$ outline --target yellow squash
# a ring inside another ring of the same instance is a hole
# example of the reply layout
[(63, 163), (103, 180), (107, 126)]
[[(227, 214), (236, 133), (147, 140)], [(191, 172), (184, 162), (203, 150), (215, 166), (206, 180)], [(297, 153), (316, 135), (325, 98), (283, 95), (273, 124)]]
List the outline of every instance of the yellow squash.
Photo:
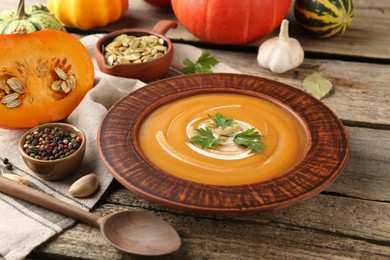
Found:
[(125, 15), (128, 9), (128, 0), (48, 0), (47, 4), (49, 9), (60, 22), (66, 26), (86, 30), (97, 27), (105, 26), (116, 21)]

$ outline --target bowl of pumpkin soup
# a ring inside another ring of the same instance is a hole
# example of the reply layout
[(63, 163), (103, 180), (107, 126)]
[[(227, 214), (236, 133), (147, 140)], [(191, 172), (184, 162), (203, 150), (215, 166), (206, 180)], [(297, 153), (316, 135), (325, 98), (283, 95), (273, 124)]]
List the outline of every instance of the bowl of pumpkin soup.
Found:
[(252, 184), (269, 180), (287, 172), (300, 162), (307, 150), (307, 140), (305, 130), (301, 122), (292, 114), (269, 100), (245, 94), (222, 92), (209, 92), (211, 93), (196, 94), (173, 101), (158, 107), (143, 120), (138, 133), (138, 140), (141, 151), (148, 160), (162, 170), (182, 179), (204, 184), (221, 185), (239, 185)]
[(234, 215), (251, 214), (280, 209), (304, 201), (320, 192), (332, 183), (342, 170), (347, 160), (349, 149), (347, 134), (342, 124), (335, 114), (321, 102), (296, 88), (277, 82), (253, 76), (233, 74), (213, 73), (188, 75), (170, 78), (152, 83), (124, 97), (110, 109), (103, 120), (99, 130), (98, 141), (100, 156), (112, 175), (128, 189), (154, 202), (177, 209), (215, 215)]

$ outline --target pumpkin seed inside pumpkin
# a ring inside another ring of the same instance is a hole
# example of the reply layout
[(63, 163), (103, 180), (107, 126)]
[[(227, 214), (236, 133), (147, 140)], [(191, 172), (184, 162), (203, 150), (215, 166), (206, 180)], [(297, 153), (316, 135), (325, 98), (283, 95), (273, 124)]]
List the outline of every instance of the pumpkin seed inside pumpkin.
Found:
[(10, 74), (2, 74), (4, 75), (11, 76), (10, 78), (3, 78), (0, 83), (0, 95), (1, 99), (0, 102), (4, 105), (9, 108), (18, 107), (21, 103), (20, 96), (24, 94), (26, 91), (26, 87), (23, 81), (15, 77), (12, 77)]
[(76, 87), (76, 79), (75, 75), (72, 74), (68, 76), (66, 72), (64, 72), (61, 68), (57, 67), (54, 70), (57, 75), (60, 79), (53, 82), (50, 89), (56, 92), (62, 92), (66, 94), (70, 92), (70, 91), (74, 91)]
[(6, 107), (11, 108), (13, 108), (19, 106), (21, 104), (21, 100), (17, 99), (15, 100), (14, 100), (10, 102), (9, 101), (6, 105)]
[(7, 79), (7, 83), (9, 86), (14, 92), (22, 94), (25, 93), (26, 89), (25, 84), (19, 79), (14, 77)]
[(66, 81), (63, 81), (60, 86), (61, 86), (61, 90), (65, 93), (70, 93), (68, 92), (72, 89), (67, 85)]
[(61, 85), (62, 81), (60, 80), (56, 80), (58, 81), (54, 81), (51, 86), (51, 88), (52, 90), (57, 92), (60, 91), (61, 91)]
[(0, 92), (2, 89), (7, 96), (7, 94), (11, 94), (12, 92), (11, 88), (9, 87), (5, 80), (3, 81), (1, 81), (0, 88)]
[(1, 103), (6, 104), (15, 100), (19, 97), (19, 94), (17, 93), (13, 93), (11, 94), (6, 95), (1, 99)]
[(72, 91), (74, 91), (76, 87), (76, 79), (74, 75), (70, 75), (68, 79), (69, 80), (66, 80), (67, 85), (69, 86)]
[(56, 74), (63, 80), (65, 80), (63, 81), (67, 80), (67, 75), (63, 70), (58, 67), (56, 67), (55, 70)]

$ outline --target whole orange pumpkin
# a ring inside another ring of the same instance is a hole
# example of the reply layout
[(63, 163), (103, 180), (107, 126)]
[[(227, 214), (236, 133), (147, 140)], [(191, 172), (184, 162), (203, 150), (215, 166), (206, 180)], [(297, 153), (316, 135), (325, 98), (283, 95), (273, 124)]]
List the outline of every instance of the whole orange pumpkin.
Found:
[(286, 15), (291, 4), (291, 0), (237, 0), (233, 1), (223, 0), (171, 0), (173, 10), (176, 17), (186, 29), (199, 38), (207, 42), (222, 44), (245, 44), (256, 40), (268, 34), (278, 27)]
[(60, 22), (66, 26), (72, 27), (84, 30), (87, 30), (96, 27), (101, 27), (116, 21), (125, 15), (128, 9), (128, 0), (48, 0), (47, 3), (48, 8)]
[(43, 123), (61, 120), (65, 118), (74, 110), (94, 84), (94, 70), (92, 61), (87, 50), (78, 39), (67, 33), (56, 30), (44, 30), (36, 32), (0, 35), (0, 127), (11, 128), (31, 128)]

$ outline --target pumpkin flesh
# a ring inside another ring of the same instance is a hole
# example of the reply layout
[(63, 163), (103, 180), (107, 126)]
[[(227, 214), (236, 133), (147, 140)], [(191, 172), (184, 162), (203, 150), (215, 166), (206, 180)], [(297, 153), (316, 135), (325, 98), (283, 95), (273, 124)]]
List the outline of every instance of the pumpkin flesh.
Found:
[[(94, 86), (94, 71), (91, 59), (86, 49), (79, 40), (67, 33), (53, 30), (45, 30), (31, 33), (0, 35), (0, 54), (0, 99), (4, 101), (5, 96), (17, 92), (10, 87), (9, 80), (13, 78), (19, 80), (25, 89), (18, 94), (20, 105), (8, 108), (5, 102), (0, 102), (0, 126), (7, 128), (30, 128), (43, 123), (61, 120), (67, 117), (81, 101), (87, 92)], [(75, 86), (66, 93), (62, 91), (53, 91), (52, 86), (55, 81), (62, 81), (54, 68), (59, 68), (69, 77), (75, 77)]]
[(278, 27), (288, 11), (292, 0), (280, 0), (268, 1), (262, 0), (232, 1), (227, 2), (222, 0), (172, 0), (172, 7), (177, 18), (189, 31), (199, 38), (205, 41), (220, 44), (245, 44), (256, 40), (268, 34)]

